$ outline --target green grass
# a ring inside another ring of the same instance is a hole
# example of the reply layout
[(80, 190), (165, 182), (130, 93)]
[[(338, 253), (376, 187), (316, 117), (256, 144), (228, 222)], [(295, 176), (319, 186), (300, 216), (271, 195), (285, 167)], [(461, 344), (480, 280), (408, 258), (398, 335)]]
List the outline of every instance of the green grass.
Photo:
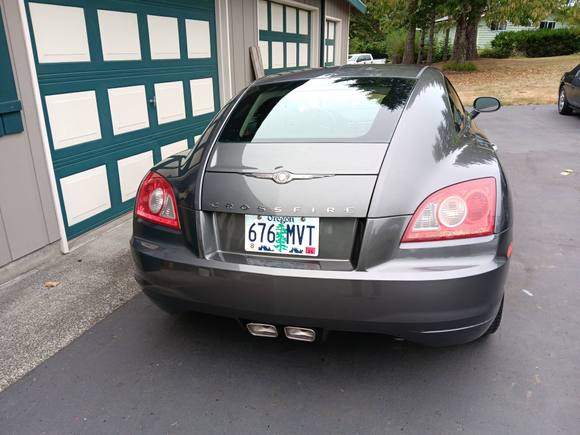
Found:
[(462, 64), (458, 63), (447, 63), (442, 66), (443, 71), (451, 71), (466, 72), (477, 71), (478, 69), (476, 65), (474, 63), (470, 62), (466, 62)]

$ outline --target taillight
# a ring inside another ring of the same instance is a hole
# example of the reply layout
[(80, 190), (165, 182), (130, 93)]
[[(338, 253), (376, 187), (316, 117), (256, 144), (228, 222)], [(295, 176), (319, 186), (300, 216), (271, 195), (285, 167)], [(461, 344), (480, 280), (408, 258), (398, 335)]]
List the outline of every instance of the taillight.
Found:
[(135, 215), (147, 221), (178, 230), (180, 229), (180, 225), (177, 213), (176, 202), (172, 187), (166, 179), (160, 175), (154, 172), (149, 172), (146, 176), (141, 185), (138, 192), (136, 202)]
[(418, 242), (457, 239), (490, 235), (494, 232), (496, 209), (496, 184), (494, 178), (483, 178), (456, 184), (437, 191), (424, 200), (414, 214), (402, 238), (402, 242)]

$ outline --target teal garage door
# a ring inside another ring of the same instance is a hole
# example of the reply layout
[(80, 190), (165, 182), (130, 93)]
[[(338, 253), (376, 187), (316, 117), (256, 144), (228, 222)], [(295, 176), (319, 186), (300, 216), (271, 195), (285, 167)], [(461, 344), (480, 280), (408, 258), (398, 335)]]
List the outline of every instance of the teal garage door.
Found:
[(220, 105), (218, 86), (214, 0), (66, 0), (30, 1), (26, 3), (39, 84), (60, 200), (68, 236), (72, 238), (132, 209), (138, 185), (149, 168), (157, 162), (179, 151), (191, 148)]
[(258, 5), (259, 39), (259, 45), (264, 66), (265, 73), (270, 74), (307, 68), (310, 64), (311, 36), (311, 12), (305, 9), (284, 5), (271, 1), (259, 0)]

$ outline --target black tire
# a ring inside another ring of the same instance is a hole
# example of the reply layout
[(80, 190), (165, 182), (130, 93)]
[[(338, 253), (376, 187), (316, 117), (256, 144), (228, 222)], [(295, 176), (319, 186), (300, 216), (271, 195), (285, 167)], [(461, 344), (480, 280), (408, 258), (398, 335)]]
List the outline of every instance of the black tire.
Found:
[(504, 300), (502, 297), (502, 299), (499, 310), (495, 318), (484, 335), (489, 335), (494, 334), (499, 328), (501, 323), (503, 308)]
[(561, 115), (569, 115), (573, 114), (573, 110), (571, 106), (569, 104), (566, 95), (564, 87), (562, 86), (559, 91), (558, 102), (558, 110)]

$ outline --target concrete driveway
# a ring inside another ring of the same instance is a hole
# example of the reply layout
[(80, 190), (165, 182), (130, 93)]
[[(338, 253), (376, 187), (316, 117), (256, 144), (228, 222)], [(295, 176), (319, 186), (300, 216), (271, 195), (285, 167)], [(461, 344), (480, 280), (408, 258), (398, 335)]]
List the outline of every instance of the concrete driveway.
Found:
[[(157, 310), (140, 294), (0, 394), (0, 432), (8, 434), (63, 433), (314, 434), (383, 434), (387, 433), (444, 434), (463, 432), (474, 434), (577, 434), (580, 426), (580, 252), (580, 117), (560, 117), (552, 106), (507, 107), (498, 113), (479, 116), (479, 124), (496, 144), (511, 183), (516, 219), (514, 254), (507, 286), (503, 325), (497, 335), (465, 346), (437, 349), (426, 348), (373, 335), (334, 334), (323, 344), (305, 344), (254, 338), (242, 332), (233, 321), (198, 315), (173, 318)], [(125, 270), (119, 280), (126, 280), (132, 271)], [(560, 175), (564, 169), (574, 169), (573, 175)]]

